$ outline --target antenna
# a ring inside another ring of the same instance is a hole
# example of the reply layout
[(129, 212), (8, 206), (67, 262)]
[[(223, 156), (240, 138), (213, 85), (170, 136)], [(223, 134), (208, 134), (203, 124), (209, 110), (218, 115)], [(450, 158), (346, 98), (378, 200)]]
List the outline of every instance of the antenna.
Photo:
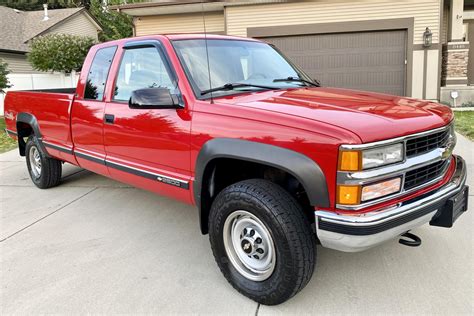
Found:
[[(202, 11), (202, 15), (204, 31), (205, 44), (206, 52), (207, 65), (208, 71), (209, 85), (209, 89), (212, 89), (211, 73), (210, 66), (209, 56), (208, 45), (206, 27), (205, 17), (204, 6), (204, 0), (201, 3)], [(213, 104), (213, 102), (214, 104), (212, 90), (210, 93), (210, 103)]]

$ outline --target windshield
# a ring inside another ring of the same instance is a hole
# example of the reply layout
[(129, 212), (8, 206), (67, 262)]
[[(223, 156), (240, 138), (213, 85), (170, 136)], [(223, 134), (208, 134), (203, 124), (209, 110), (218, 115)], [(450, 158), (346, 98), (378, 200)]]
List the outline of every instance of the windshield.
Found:
[[(305, 82), (291, 81), (284, 81), (274, 82), (275, 79), (289, 78), (289, 77), (307, 80), (312, 80), (290, 63), (277, 51), (267, 43), (238, 40), (207, 39), (207, 43), (210, 65), (210, 72), (208, 68), (205, 40), (191, 39), (193, 40), (184, 40), (174, 41), (173, 45), (192, 85), (195, 93), (198, 98), (210, 96), (201, 94), (210, 89), (221, 87), (227, 84), (235, 84), (239, 83), (262, 86), (276, 89), (290, 87), (306, 86)], [(262, 87), (242, 86), (241, 87), (213, 92), (214, 96), (218, 96), (236, 93), (243, 91), (252, 91), (266, 89)], [(209, 71), (211, 79), (209, 81)]]

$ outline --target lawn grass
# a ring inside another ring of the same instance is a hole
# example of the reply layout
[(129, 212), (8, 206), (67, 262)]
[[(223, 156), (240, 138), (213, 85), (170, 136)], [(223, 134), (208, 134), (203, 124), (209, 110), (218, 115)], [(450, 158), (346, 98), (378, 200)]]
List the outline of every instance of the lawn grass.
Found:
[(455, 116), (455, 127), (456, 131), (465, 136), (471, 140), (474, 140), (474, 111), (456, 111), (454, 112)]
[(2, 153), (13, 149), (18, 146), (17, 145), (17, 141), (8, 136), (5, 132), (5, 128), (6, 126), (4, 117), (0, 117), (0, 153)]

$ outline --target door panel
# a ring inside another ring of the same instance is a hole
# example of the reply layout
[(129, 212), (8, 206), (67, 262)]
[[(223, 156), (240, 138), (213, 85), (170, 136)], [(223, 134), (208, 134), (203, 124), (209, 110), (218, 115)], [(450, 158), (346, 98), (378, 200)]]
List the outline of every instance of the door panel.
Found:
[(406, 31), (402, 30), (389, 31), (363, 32), (290, 36), (262, 38), (266, 41), (273, 44), (309, 75), (321, 81), (322, 85), (327, 86), (379, 92), (400, 95), (405, 95), (405, 87)]
[(189, 181), (191, 177), (190, 168), (190, 117), (186, 109), (169, 108), (165, 109), (130, 109), (127, 101), (130, 97), (132, 91), (143, 88), (164, 87), (175, 90), (175, 82), (165, 59), (163, 51), (156, 47), (143, 47), (124, 50), (115, 85), (113, 100), (106, 104), (105, 116), (113, 117), (113, 122), (109, 121), (104, 124), (104, 142), (109, 172), (112, 177), (155, 192), (190, 202)]
[(104, 175), (108, 175), (108, 171), (105, 165), (105, 150), (103, 142), (103, 126), (105, 102), (103, 103), (105, 87), (110, 69), (117, 47), (113, 46), (97, 50), (88, 73), (83, 96), (78, 96), (74, 102), (71, 115), (71, 128), (74, 145), (74, 152), (79, 165), (84, 168)]

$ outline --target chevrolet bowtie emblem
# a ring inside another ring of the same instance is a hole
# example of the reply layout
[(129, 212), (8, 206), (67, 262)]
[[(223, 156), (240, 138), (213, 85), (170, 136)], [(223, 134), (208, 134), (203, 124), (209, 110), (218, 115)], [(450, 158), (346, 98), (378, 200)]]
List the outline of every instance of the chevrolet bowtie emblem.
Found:
[(247, 242), (244, 246), (244, 250), (248, 250), (250, 248), (250, 244), (248, 243)]
[(446, 147), (442, 148), (441, 147), (442, 153), (441, 155), (443, 159), (446, 159), (450, 157), (453, 151), (454, 147), (454, 142), (451, 138), (446, 145)]

